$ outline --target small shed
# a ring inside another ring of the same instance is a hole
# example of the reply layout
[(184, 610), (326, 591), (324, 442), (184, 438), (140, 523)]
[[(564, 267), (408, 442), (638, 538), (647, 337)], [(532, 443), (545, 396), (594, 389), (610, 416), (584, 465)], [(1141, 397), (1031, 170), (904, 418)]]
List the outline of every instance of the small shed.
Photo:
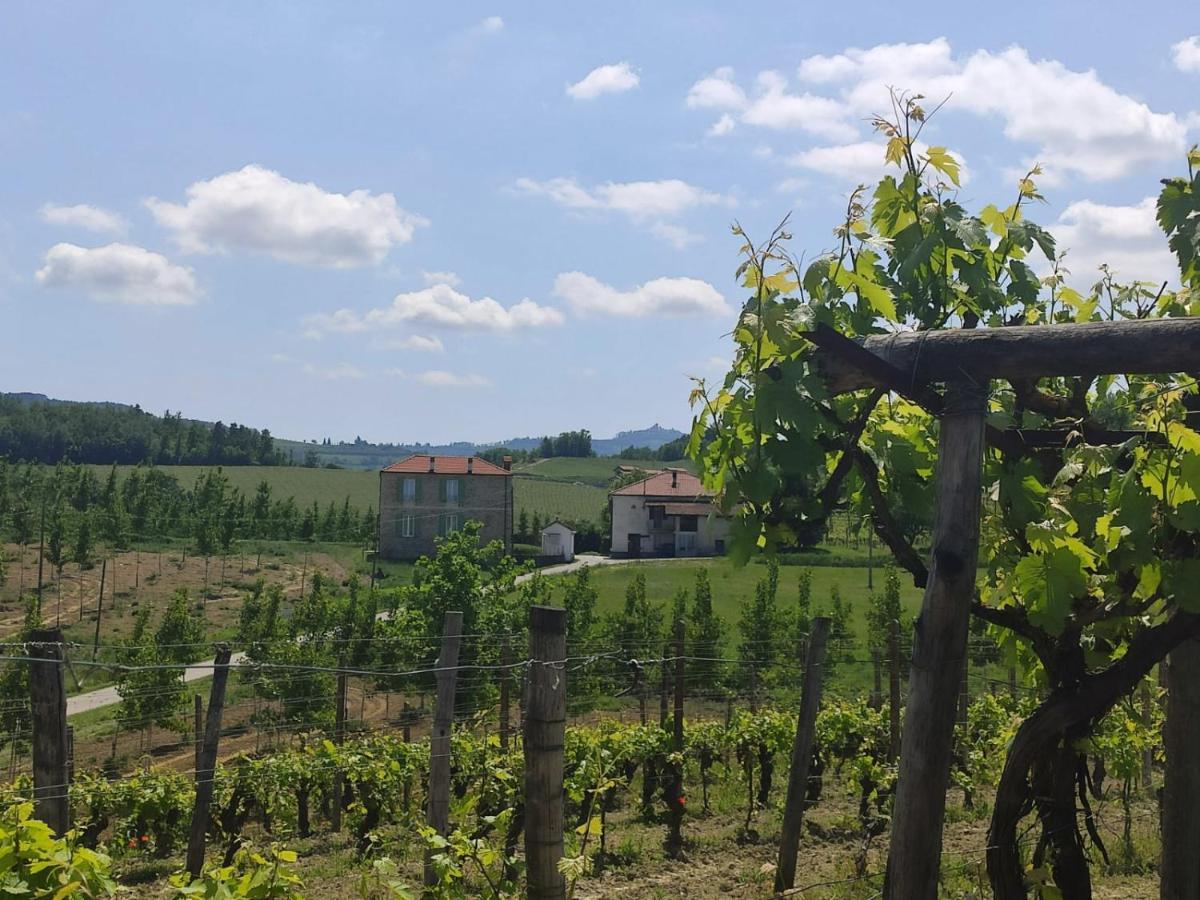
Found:
[(571, 562), (574, 558), (574, 545), (575, 531), (561, 522), (556, 520), (545, 526), (541, 532), (541, 556), (549, 558), (559, 558), (566, 562)]

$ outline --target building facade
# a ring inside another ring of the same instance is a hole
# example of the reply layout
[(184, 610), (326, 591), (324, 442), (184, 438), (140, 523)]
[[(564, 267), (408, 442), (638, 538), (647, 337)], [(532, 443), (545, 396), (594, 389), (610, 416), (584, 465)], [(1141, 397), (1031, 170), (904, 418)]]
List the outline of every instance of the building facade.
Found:
[(556, 520), (543, 527), (541, 531), (541, 556), (548, 559), (560, 559), (564, 562), (572, 562), (575, 556), (574, 547), (575, 531), (563, 523)]
[(609, 496), (612, 527), (611, 555), (620, 557), (671, 556), (707, 556), (725, 554), (730, 522), (716, 507), (713, 493), (705, 488), (698, 477), (682, 469), (668, 469), (611, 492)]
[(513, 528), (513, 495), (511, 461), (507, 459), (502, 467), (478, 457), (446, 456), (415, 454), (383, 468), (380, 473), (378, 552), (383, 559), (409, 560), (435, 555), (437, 539), (460, 529), (470, 520), (482, 523), (480, 538), (484, 543), (500, 539), (511, 553)]

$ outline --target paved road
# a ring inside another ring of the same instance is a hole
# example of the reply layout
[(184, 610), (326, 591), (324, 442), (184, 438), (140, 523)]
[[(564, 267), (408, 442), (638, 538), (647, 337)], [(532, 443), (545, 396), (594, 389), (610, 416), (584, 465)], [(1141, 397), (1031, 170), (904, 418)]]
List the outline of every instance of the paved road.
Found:
[[(119, 703), (120, 697), (114, 685), (69, 697), (67, 701), (67, 713), (69, 717)], [(580, 554), (570, 563), (547, 567), (538, 571), (545, 576), (550, 576), (570, 573), (585, 567), (625, 564), (652, 560), (615, 559), (594, 554)], [(209, 659), (189, 666), (184, 673), (184, 682), (192, 682), (211, 676), (215, 660)], [(245, 653), (238, 652), (231, 655), (231, 665), (238, 666), (245, 658)], [(521, 583), (531, 578), (534, 573), (529, 573), (518, 577), (517, 582)], [(382, 618), (387, 613), (380, 613)]]

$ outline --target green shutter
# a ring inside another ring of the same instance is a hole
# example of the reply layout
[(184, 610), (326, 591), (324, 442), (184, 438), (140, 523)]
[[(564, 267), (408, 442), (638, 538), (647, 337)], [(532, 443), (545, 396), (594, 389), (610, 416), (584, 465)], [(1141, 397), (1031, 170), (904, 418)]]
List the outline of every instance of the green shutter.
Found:
[(438, 498), (440, 503), (445, 504), (447, 494), (446, 487), (446, 479), (440, 478), (438, 480), (439, 496)]
[(422, 490), (424, 479), (418, 477), (414, 477), (415, 487), (414, 500), (417, 505), (420, 504), (422, 497)]
[(465, 505), (465, 501), (466, 487), (470, 480), (469, 478), (458, 479), (459, 484), (458, 487), (458, 503), (457, 505), (461, 507)]

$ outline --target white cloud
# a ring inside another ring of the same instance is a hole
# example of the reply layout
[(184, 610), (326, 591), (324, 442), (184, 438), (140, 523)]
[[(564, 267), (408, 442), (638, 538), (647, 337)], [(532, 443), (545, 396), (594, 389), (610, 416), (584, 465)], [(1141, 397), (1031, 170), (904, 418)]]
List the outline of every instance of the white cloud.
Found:
[(202, 293), (196, 283), (191, 269), (171, 263), (165, 256), (139, 247), (115, 242), (98, 248), (86, 248), (68, 243), (59, 243), (50, 248), (45, 255), (43, 267), (35, 274), (37, 282), (48, 287), (77, 288), (100, 300), (132, 305), (164, 306), (193, 304)]
[(590, 100), (607, 93), (622, 93), (638, 86), (640, 80), (627, 61), (615, 64), (603, 65), (594, 69), (578, 82), (567, 87), (565, 93), (577, 100)]
[(808, 93), (796, 94), (788, 91), (786, 79), (778, 72), (768, 71), (758, 75), (758, 91), (755, 98), (742, 115), (742, 120), (748, 124), (779, 130), (799, 129), (821, 137), (839, 140), (852, 139), (857, 133), (857, 129), (851, 121), (845, 104), (840, 101)]
[(176, 204), (152, 198), (145, 203), (160, 224), (172, 231), (182, 250), (199, 253), (243, 251), (265, 254), (285, 261), (307, 265), (340, 268), (380, 263), (394, 246), (410, 242), (416, 228), (429, 224), (425, 219), (399, 208), (392, 193), (372, 194), (362, 189), (342, 194), (327, 191), (312, 183), (294, 182), (276, 172), (257, 165), (250, 166), (193, 184), (187, 190), (187, 204)]
[(366, 377), (366, 372), (360, 368), (351, 364), (342, 362), (330, 365), (321, 365), (310, 363), (305, 363), (302, 370), (308, 375), (325, 380), (358, 380)]
[(621, 212), (635, 219), (677, 215), (694, 207), (728, 202), (722, 195), (705, 190), (678, 179), (616, 183), (610, 182), (589, 189), (582, 187), (574, 178), (555, 178), (544, 181), (522, 178), (516, 182), (517, 188), (525, 192), (546, 196), (559, 205), (569, 209), (584, 210), (609, 210)]
[(1184, 72), (1200, 72), (1200, 35), (1193, 35), (1177, 43), (1172, 46), (1173, 61), (1177, 69)]
[(1098, 266), (1106, 263), (1120, 282), (1139, 280), (1159, 284), (1165, 281), (1177, 283), (1179, 274), (1178, 267), (1155, 220), (1155, 198), (1149, 197), (1132, 206), (1112, 206), (1084, 200), (1069, 204), (1049, 230), (1054, 234), (1059, 250), (1067, 250), (1065, 264), (1072, 274), (1070, 281), (1078, 289), (1085, 289), (1099, 278)]
[(329, 332), (354, 333), (413, 324), (461, 330), (507, 331), (561, 324), (564, 320), (563, 312), (552, 307), (542, 306), (527, 298), (507, 308), (490, 297), (474, 300), (445, 284), (435, 284), (423, 289), (396, 295), (390, 306), (372, 309), (364, 313), (342, 308), (331, 313), (310, 315), (305, 318), (306, 336), (317, 337)]
[(1175, 158), (1185, 145), (1186, 127), (1174, 113), (1155, 113), (1145, 104), (1103, 83), (1094, 70), (1074, 71), (1055, 60), (1033, 60), (1025, 49), (1015, 46), (998, 53), (982, 50), (956, 58), (947, 39), (941, 38), (922, 44), (882, 44), (868, 49), (851, 48), (835, 56), (812, 56), (799, 63), (799, 78), (838, 91), (833, 101), (842, 105), (844, 115), (857, 118), (890, 109), (888, 86), (923, 93), (930, 104), (950, 96), (947, 110), (1001, 119), (1005, 135), (1012, 140), (1036, 144), (1036, 159), (1055, 169), (1093, 179), (1117, 178), (1144, 164)]
[(497, 33), (503, 30), (505, 26), (504, 20), (499, 16), (490, 16), (481, 20), (478, 25), (479, 30), (485, 33)]
[(392, 345), (396, 349), (410, 350), (414, 351), (438, 353), (444, 352), (444, 345), (440, 338), (435, 336), (411, 335), (396, 342)]
[[(885, 161), (885, 147), (882, 141), (874, 140), (843, 145), (814, 147), (794, 155), (788, 161), (794, 165), (834, 177), (844, 182), (856, 184), (861, 183), (872, 184), (890, 169), (896, 172), (895, 167)], [(967, 185), (971, 176), (960, 153), (950, 151), (950, 155), (960, 163), (959, 178), (960, 184)], [(922, 141), (914, 145), (919, 155), (929, 149)]]
[(478, 374), (458, 373), (440, 370), (427, 370), (415, 376), (416, 380), (426, 386), (443, 388), (483, 388), (490, 387), (492, 383), (487, 377)]
[(730, 312), (722, 295), (708, 283), (694, 278), (657, 278), (631, 290), (623, 291), (606, 284), (587, 274), (576, 271), (557, 275), (553, 293), (568, 302), (577, 312), (629, 317), (640, 317), (652, 315), (677, 316), (710, 315), (725, 315)]
[(677, 249), (684, 249), (693, 244), (702, 242), (704, 238), (682, 226), (663, 222), (657, 222), (651, 228), (651, 233), (655, 236), (668, 242)]
[(735, 120), (732, 115), (726, 113), (719, 118), (707, 131), (708, 135), (714, 137), (722, 136), (731, 132), (735, 126)]
[(127, 228), (127, 223), (120, 215), (88, 204), (79, 204), (68, 206), (47, 203), (40, 210), (41, 218), (50, 224), (81, 228), (98, 233), (123, 234)]
[(688, 108), (706, 108), (732, 110), (741, 110), (747, 105), (746, 93), (733, 80), (734, 70), (730, 67), (723, 67), (693, 84), (685, 101)]
[(454, 287), (459, 287), (463, 281), (455, 272), (422, 271), (422, 279), (426, 285), (445, 284)]

